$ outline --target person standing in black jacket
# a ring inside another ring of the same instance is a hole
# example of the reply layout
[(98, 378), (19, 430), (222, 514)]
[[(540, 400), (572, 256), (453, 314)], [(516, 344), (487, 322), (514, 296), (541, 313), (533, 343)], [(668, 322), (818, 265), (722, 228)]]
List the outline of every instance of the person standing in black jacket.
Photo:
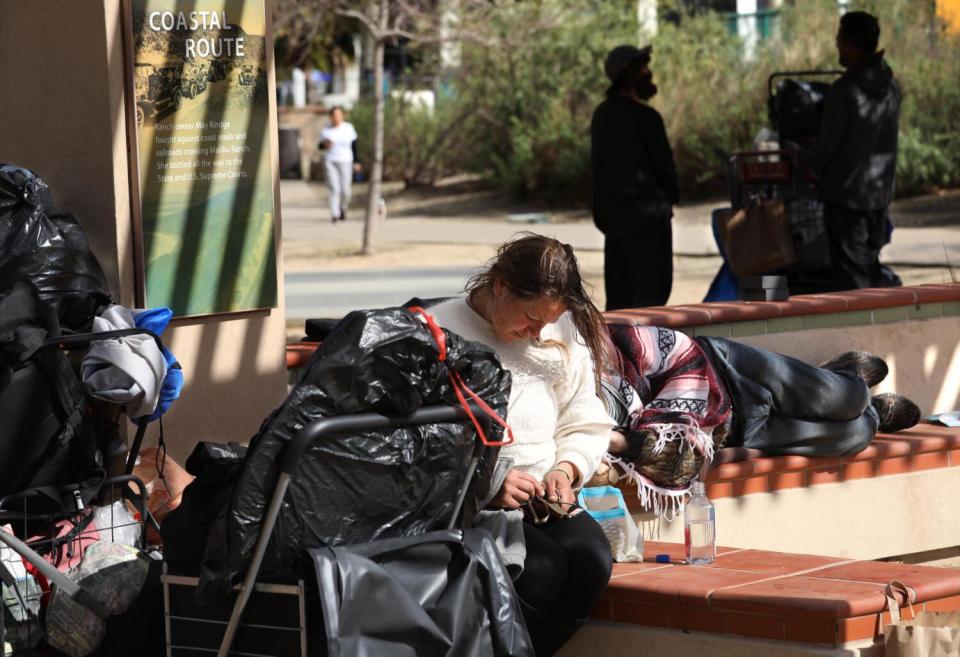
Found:
[(824, 107), (819, 135), (813, 149), (801, 155), (801, 160), (818, 176), (820, 196), (825, 206), (825, 223), (830, 247), (834, 284), (838, 290), (899, 285), (899, 277), (880, 265), (879, 252), (889, 240), (890, 227), (887, 210), (893, 196), (901, 96), (900, 88), (881, 51), (877, 51), (880, 29), (877, 19), (866, 12), (849, 12), (841, 17), (836, 41), (840, 64), (847, 70), (832, 86)]
[(604, 100), (595, 110), (591, 124), (591, 155), (593, 179), (593, 215), (596, 226), (605, 235), (604, 272), (607, 310), (663, 305), (668, 301), (672, 286), (672, 206), (678, 202), (678, 181), (671, 149), (661, 115), (646, 102), (658, 92), (649, 67), (652, 48), (623, 45), (612, 49), (605, 59), (604, 70), (611, 83)]

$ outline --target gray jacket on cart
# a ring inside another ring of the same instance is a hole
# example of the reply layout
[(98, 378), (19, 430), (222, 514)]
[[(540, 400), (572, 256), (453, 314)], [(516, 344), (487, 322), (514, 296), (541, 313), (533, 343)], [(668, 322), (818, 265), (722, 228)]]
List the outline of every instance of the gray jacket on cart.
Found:
[(806, 154), (806, 164), (820, 176), (820, 195), (822, 201), (855, 210), (868, 211), (885, 209), (892, 200), (898, 143), (898, 127), (902, 91), (880, 51), (867, 66), (861, 69), (848, 69), (832, 86), (823, 111), (819, 136), (813, 150)]

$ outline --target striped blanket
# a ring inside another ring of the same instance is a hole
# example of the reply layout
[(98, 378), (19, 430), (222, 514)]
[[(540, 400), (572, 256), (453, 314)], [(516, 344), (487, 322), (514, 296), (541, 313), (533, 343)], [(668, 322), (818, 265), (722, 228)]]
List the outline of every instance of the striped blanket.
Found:
[(715, 447), (721, 444), (726, 434), (725, 423), (732, 410), (727, 388), (698, 344), (684, 333), (666, 328), (628, 325), (609, 325), (609, 335), (616, 352), (611, 359), (615, 372), (609, 373), (621, 390), (628, 383), (627, 394), (635, 392), (640, 402), (626, 405), (632, 410), (621, 428), (631, 446), (629, 459), (612, 457), (611, 461), (618, 464), (625, 475), (637, 483), (639, 496), (644, 506), (660, 514), (672, 515), (679, 511), (691, 481), (696, 478), (704, 462), (712, 459)]

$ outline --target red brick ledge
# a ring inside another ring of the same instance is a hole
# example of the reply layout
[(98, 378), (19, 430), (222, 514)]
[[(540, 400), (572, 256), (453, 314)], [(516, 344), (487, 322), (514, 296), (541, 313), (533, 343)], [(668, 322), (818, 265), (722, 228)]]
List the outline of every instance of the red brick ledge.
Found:
[[(960, 301), (960, 283), (947, 284), (932, 284), (891, 288), (854, 290), (828, 294), (795, 296), (784, 302), (720, 302), (612, 311), (604, 314), (607, 323), (622, 323), (660, 326), (679, 329), (723, 323), (805, 316), (821, 314), (879, 309), (901, 306), (917, 306), (921, 304)], [(304, 367), (319, 343), (303, 342), (287, 345), (287, 369)]]
[(289, 370), (298, 369), (306, 366), (315, 351), (319, 348), (320, 342), (300, 342), (286, 345), (286, 368)]
[[(882, 625), (890, 622), (883, 591), (885, 583), (896, 578), (915, 591), (914, 610), (945, 611), (960, 610), (960, 570), (868, 561), (847, 561), (830, 557), (764, 551), (719, 548), (717, 562), (701, 568), (676, 563), (684, 559), (682, 545), (647, 541), (644, 552), (650, 561), (638, 564), (615, 564), (610, 584), (592, 615), (595, 619), (650, 626), (789, 641), (835, 645), (882, 636)], [(652, 563), (655, 554), (670, 554), (673, 564)], [(911, 618), (909, 608), (904, 608), (903, 617)]]
[[(879, 434), (870, 445), (858, 454), (843, 458), (828, 458), (795, 456), (767, 456), (757, 450), (741, 448), (728, 448), (719, 450), (712, 468), (706, 478), (707, 494), (713, 499), (761, 493), (934, 469), (960, 466), (960, 429), (928, 424), (923, 424), (895, 434)], [(636, 511), (643, 510), (632, 486), (623, 485), (624, 495), (629, 509)]]
[(607, 323), (622, 323), (680, 328), (702, 326), (711, 324), (780, 318), (852, 311), (858, 311), (954, 301), (960, 300), (960, 283), (946, 284), (932, 284), (892, 288), (864, 289), (825, 294), (794, 296), (784, 302), (720, 302), (611, 311), (604, 314)]

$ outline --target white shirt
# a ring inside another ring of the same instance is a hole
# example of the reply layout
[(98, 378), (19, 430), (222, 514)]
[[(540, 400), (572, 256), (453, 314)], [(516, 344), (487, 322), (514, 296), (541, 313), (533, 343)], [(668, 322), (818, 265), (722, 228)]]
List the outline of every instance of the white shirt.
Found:
[(331, 144), (326, 150), (325, 160), (330, 162), (349, 163), (353, 162), (352, 142), (356, 140), (358, 136), (354, 128), (351, 123), (345, 121), (338, 126), (334, 127), (332, 126), (324, 128), (321, 132), (321, 140), (330, 140)]
[(513, 466), (540, 479), (560, 461), (570, 461), (581, 473), (581, 484), (590, 478), (606, 451), (614, 424), (596, 393), (593, 360), (567, 312), (558, 321), (545, 327), (541, 333), (542, 341), (555, 340), (567, 347), (539, 345), (530, 340), (501, 341), (494, 332), (492, 326), (468, 305), (465, 298), (455, 298), (427, 309), (441, 326), (467, 339), (483, 343), (495, 350), (503, 367), (511, 372), (512, 382), (507, 421), (514, 431), (515, 443), (501, 448), (500, 455), (514, 459)]

